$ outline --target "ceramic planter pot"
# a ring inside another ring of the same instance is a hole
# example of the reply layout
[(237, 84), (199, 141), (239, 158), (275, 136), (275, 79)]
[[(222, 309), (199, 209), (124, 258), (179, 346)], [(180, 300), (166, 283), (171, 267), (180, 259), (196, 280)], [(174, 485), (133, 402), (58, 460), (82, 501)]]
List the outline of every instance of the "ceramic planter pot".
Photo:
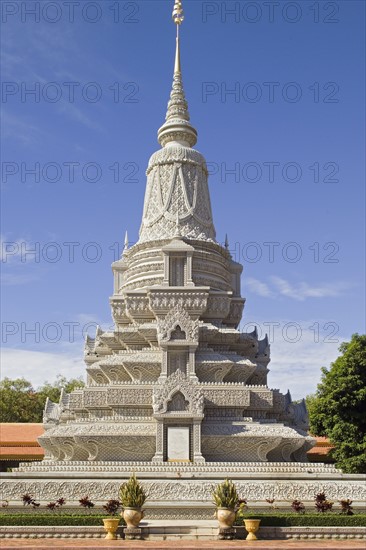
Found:
[(137, 528), (141, 520), (143, 519), (144, 515), (143, 510), (142, 512), (141, 508), (125, 507), (122, 514), (127, 526), (127, 528)]
[(105, 538), (109, 540), (114, 540), (117, 538), (116, 533), (120, 522), (120, 518), (116, 517), (109, 517), (111, 518), (107, 518), (103, 519), (104, 527), (104, 528), (107, 532), (107, 534)]
[(257, 540), (257, 538), (256, 534), (259, 529), (260, 524), (261, 520), (255, 519), (248, 519), (244, 520), (245, 529), (247, 530), (248, 534), (248, 535), (245, 540)]
[(218, 519), (220, 529), (227, 529), (232, 528), (236, 515), (234, 510), (226, 508), (218, 508), (216, 513), (217, 521)]

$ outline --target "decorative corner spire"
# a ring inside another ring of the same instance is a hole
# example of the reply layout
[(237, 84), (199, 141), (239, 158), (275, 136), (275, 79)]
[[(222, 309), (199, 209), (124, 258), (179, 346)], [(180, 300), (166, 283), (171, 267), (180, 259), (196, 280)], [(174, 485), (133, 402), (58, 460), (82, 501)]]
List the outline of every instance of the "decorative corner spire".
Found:
[(225, 249), (228, 250), (229, 248), (229, 243), (228, 236), (226, 233), (225, 240)]
[(193, 147), (197, 141), (197, 132), (190, 123), (190, 118), (188, 110), (188, 105), (185, 96), (182, 79), (180, 55), (180, 42), (179, 29), (184, 20), (184, 14), (181, 0), (175, 0), (172, 17), (177, 28), (176, 47), (174, 71), (173, 82), (165, 123), (158, 131), (158, 141), (164, 147), (168, 144), (173, 142), (184, 146)]
[(123, 254), (128, 250), (129, 246), (128, 233), (126, 229), (124, 243), (124, 247)]

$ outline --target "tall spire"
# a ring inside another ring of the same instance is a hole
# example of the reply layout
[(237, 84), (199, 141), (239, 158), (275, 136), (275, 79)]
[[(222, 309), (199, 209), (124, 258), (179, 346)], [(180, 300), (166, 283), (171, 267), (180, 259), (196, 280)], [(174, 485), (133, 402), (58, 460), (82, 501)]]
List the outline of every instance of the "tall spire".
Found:
[(172, 89), (165, 122), (158, 132), (158, 141), (164, 147), (170, 144), (174, 145), (179, 144), (184, 146), (193, 147), (197, 141), (197, 132), (194, 127), (190, 124), (190, 118), (188, 110), (188, 105), (185, 96), (183, 87), (180, 56), (180, 35), (179, 30), (184, 18), (182, 3), (180, 0), (175, 0), (172, 17), (177, 29), (175, 63)]
[(206, 161), (200, 153), (192, 148), (197, 140), (197, 133), (191, 124), (183, 88), (180, 54), (180, 28), (184, 18), (181, 0), (175, 0), (173, 18), (177, 32), (173, 84), (165, 122), (158, 132), (158, 140), (162, 147), (152, 155), (149, 162), (142, 220), (138, 243), (170, 239), (187, 239), (216, 242), (208, 185), (208, 173)]

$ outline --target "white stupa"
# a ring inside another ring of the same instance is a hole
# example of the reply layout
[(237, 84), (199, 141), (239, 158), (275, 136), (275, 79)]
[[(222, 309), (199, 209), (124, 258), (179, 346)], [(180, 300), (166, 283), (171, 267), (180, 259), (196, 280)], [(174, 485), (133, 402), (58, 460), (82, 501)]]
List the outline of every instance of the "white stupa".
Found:
[(268, 339), (258, 340), (257, 333), (242, 334), (238, 329), (245, 302), (241, 295), (242, 266), (233, 260), (228, 249), (217, 242), (210, 201), (206, 160), (195, 148), (198, 133), (191, 124), (183, 88), (180, 58), (179, 27), (183, 20), (182, 4), (177, 0), (173, 15), (177, 28), (177, 44), (173, 84), (165, 122), (157, 133), (161, 148), (151, 156), (147, 171), (147, 183), (139, 241), (129, 249), (127, 238), (121, 259), (113, 264), (114, 292), (110, 300), (115, 327), (110, 333), (98, 328), (95, 339), (87, 338), (85, 348), (87, 387), (62, 395), (58, 404), (47, 401), (44, 414), (45, 433), (39, 440), (47, 454), (41, 463), (22, 466), (2, 482), (3, 498), (11, 501), (32, 490), (44, 501), (63, 496), (69, 502), (76, 502), (85, 494), (99, 501), (117, 497), (119, 484), (133, 471), (144, 480), (150, 494), (148, 508), (151, 517), (208, 517), (212, 514), (211, 493), (213, 481), (229, 476), (235, 479), (240, 492), (253, 503), (267, 498), (288, 501), (298, 498), (306, 502), (322, 489), (332, 499), (348, 497), (357, 502), (366, 497), (360, 476), (346, 476), (329, 465), (307, 463), (306, 452), (315, 442), (307, 433), (306, 403), (294, 404), (290, 395), (268, 387), (267, 378), (270, 350)]

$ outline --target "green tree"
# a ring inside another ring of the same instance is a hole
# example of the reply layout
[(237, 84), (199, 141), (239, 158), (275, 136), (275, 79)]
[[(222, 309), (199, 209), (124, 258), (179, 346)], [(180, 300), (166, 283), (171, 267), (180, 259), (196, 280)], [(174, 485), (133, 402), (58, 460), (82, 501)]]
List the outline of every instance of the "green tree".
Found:
[(37, 395), (31, 383), (23, 378), (13, 380), (6, 378), (0, 382), (0, 414), (2, 422), (40, 422), (39, 417), (42, 417), (42, 408), (40, 411), (40, 406)]
[(29, 381), (23, 378), (14, 379), (4, 378), (0, 383), (0, 422), (42, 422), (43, 411), (47, 396), (53, 401), (58, 402), (62, 388), (69, 392), (76, 388), (84, 385), (81, 379), (68, 379), (59, 375), (54, 383), (45, 382), (40, 388), (36, 390)]
[(322, 368), (322, 377), (315, 394), (307, 399), (311, 434), (318, 436), (328, 436), (335, 448), (331, 453), (337, 464), (345, 473), (366, 473), (366, 335), (353, 334), (351, 342), (341, 344), (339, 350), (341, 354), (331, 365), (330, 369)]

